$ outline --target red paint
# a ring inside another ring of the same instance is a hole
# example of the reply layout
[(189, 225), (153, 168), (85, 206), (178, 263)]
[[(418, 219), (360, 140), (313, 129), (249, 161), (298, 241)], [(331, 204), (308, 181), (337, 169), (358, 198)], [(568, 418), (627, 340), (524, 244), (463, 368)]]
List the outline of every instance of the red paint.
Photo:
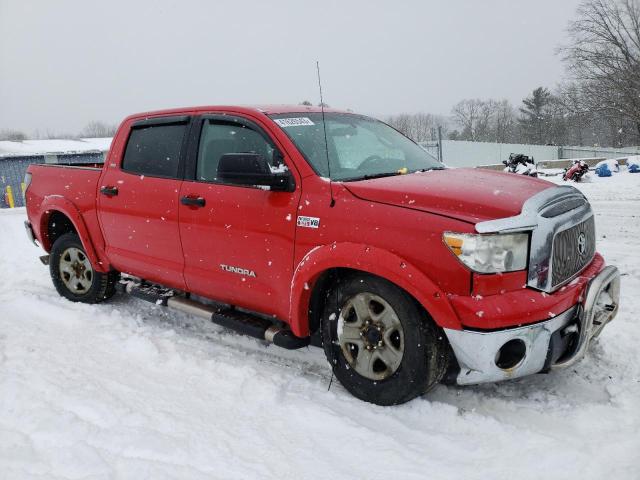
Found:
[(481, 329), (497, 329), (517, 325), (529, 324), (548, 319), (568, 309), (578, 303), (585, 291), (588, 281), (597, 275), (604, 267), (604, 258), (597, 253), (591, 263), (575, 280), (551, 294), (544, 293), (527, 288), (521, 288), (501, 294), (483, 297), (479, 296), (457, 296), (452, 298), (452, 304), (463, 326)]
[(472, 296), (486, 296), (499, 294), (514, 290), (526, 288), (527, 278), (527, 271), (518, 271), (499, 274), (485, 274), (473, 273), (473, 280)]
[[(275, 317), (289, 323), (295, 335), (309, 335), (308, 307), (315, 281), (330, 268), (351, 268), (384, 277), (412, 295), (443, 328), (498, 328), (540, 321), (576, 303), (587, 283), (604, 265), (599, 255), (575, 283), (549, 296), (525, 287), (525, 271), (499, 275), (473, 275), (455, 258), (441, 240), (443, 231), (474, 232), (474, 224), (480, 221), (519, 214), (524, 200), (553, 185), (545, 181), (481, 170), (457, 169), (356, 182), (331, 184), (336, 205), (330, 206), (330, 182), (317, 176), (287, 136), (266, 114), (320, 111), (317, 107), (285, 106), (252, 108), (231, 106), (168, 110), (133, 115), (124, 120), (114, 138), (103, 169), (29, 166), (33, 179), (27, 193), (27, 212), (37, 237), (48, 252), (52, 248), (45, 231), (54, 210), (66, 215), (75, 227), (96, 270), (114, 269)], [(243, 117), (257, 123), (274, 141), (296, 181), (295, 192), (279, 192), (187, 180), (142, 177), (120, 170), (121, 162), (132, 123), (143, 118), (171, 115), (197, 115), (205, 113), (221, 113)], [(297, 215), (321, 218), (319, 229), (296, 227)], [(182, 196), (202, 197), (207, 203), (202, 209), (180, 204)], [(109, 197), (98, 193), (101, 186), (118, 187), (118, 196)], [(240, 275), (220, 266), (238, 267), (254, 272), (255, 276)]]
[(452, 217), (474, 223), (485, 220), (513, 216), (519, 214), (524, 201), (539, 191), (555, 186), (552, 183), (520, 175), (516, 175), (483, 169), (464, 168), (431, 171), (403, 176), (351, 183), (346, 186), (353, 194), (361, 198), (383, 203)]

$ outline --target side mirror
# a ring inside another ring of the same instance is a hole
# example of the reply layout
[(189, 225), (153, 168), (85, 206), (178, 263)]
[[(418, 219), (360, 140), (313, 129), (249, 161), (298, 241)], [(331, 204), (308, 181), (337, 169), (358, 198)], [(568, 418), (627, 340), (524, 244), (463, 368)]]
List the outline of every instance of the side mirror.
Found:
[(268, 187), (272, 190), (277, 191), (293, 191), (295, 187), (292, 175), (289, 171), (284, 171), (272, 172), (270, 165), (262, 155), (253, 153), (229, 153), (220, 157), (217, 170), (217, 177), (221, 182), (237, 185), (249, 186)]

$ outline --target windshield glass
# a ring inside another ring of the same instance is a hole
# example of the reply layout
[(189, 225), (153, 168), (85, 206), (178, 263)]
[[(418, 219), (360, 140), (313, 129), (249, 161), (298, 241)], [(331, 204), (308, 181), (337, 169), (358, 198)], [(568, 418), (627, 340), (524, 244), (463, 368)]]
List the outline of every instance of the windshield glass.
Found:
[(418, 145), (394, 129), (380, 121), (360, 115), (339, 113), (325, 113), (326, 129), (326, 147), (321, 113), (290, 113), (270, 116), (277, 123), (295, 144), (318, 174), (324, 177), (329, 177), (329, 169), (327, 163), (327, 149), (329, 160), (331, 179), (347, 181), (443, 168), (442, 164)]

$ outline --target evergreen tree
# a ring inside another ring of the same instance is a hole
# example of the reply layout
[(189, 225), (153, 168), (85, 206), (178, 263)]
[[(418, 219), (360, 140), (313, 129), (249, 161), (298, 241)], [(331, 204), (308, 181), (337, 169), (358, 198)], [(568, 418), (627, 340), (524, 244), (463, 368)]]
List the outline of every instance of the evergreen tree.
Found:
[(551, 115), (549, 109), (551, 105), (553, 98), (549, 90), (543, 87), (539, 87), (532, 91), (532, 95), (523, 100), (524, 107), (520, 108), (521, 117), (518, 119), (527, 141), (538, 144), (543, 144), (548, 143), (546, 140), (548, 130), (548, 126)]

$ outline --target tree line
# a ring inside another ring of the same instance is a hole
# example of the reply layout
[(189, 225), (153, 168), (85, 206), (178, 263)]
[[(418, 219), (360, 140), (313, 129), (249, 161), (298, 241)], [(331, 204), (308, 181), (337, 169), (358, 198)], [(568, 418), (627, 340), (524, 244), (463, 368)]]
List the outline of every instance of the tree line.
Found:
[(0, 130), (0, 141), (4, 140), (13, 141), (22, 141), (30, 139), (67, 139), (90, 138), (102, 138), (113, 137), (117, 129), (117, 125), (104, 123), (99, 121), (90, 121), (78, 134), (49, 131), (42, 132), (37, 131), (32, 135), (27, 135), (24, 131), (10, 129)]
[(443, 126), (448, 139), (495, 142), (570, 145), (593, 145), (619, 147), (640, 144), (640, 0), (584, 0), (578, 8), (576, 19), (570, 22), (568, 29), (568, 44), (557, 48), (564, 62), (569, 80), (552, 89), (542, 86), (535, 88), (517, 107), (504, 99), (463, 99), (453, 107), (449, 118), (425, 114), (405, 114), (388, 117), (387, 122), (417, 141), (435, 140), (435, 126)]

